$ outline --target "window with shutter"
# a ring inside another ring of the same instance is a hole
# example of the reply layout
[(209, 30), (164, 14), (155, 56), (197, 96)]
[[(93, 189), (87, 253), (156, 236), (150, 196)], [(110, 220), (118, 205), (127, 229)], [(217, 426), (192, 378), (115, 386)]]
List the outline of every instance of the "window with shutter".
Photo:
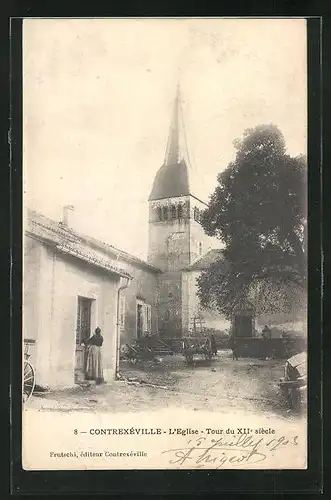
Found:
[(164, 220), (168, 220), (168, 207), (166, 206), (164, 207), (163, 208), (163, 218)]
[(172, 217), (174, 220), (177, 216), (177, 210), (175, 205), (172, 205), (171, 210)]
[(144, 334), (147, 333), (148, 330), (147, 325), (147, 306), (145, 303), (143, 306), (143, 313), (142, 317), (143, 331)]
[(151, 313), (151, 305), (147, 304), (146, 306), (147, 318), (147, 329), (150, 334), (152, 330)]

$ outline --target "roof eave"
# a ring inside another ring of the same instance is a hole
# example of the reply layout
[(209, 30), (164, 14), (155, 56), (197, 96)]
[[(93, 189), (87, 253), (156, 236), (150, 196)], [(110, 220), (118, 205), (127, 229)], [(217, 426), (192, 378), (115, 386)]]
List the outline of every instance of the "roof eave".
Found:
[(30, 231), (26, 230), (25, 233), (27, 236), (31, 237), (40, 242), (50, 247), (55, 251), (65, 254), (78, 259), (92, 266), (103, 270), (108, 273), (117, 275), (132, 280), (133, 276), (129, 273), (122, 269), (107, 263), (107, 262), (100, 259), (94, 258), (85, 254), (71, 247), (67, 244), (59, 243), (50, 238), (44, 236), (38, 235)]
[[(59, 226), (59, 233), (56, 232), (54, 228), (46, 226), (41, 222), (35, 220), (32, 214), (27, 219), (53, 234), (57, 234), (57, 236), (61, 238), (66, 237), (63, 233), (64, 230), (68, 235), (78, 240), (83, 240), (86, 244), (99, 250), (103, 250), (108, 254), (119, 256), (124, 260), (134, 265), (142, 267), (151, 271), (155, 273), (162, 273), (161, 269), (157, 268), (156, 267), (141, 259), (102, 241), (84, 234), (79, 233), (75, 231), (70, 228)], [(44, 241), (55, 242), (51, 238), (39, 237)], [(37, 237), (38, 235), (27, 229), (24, 233), (32, 235), (33, 234)], [(56, 224), (56, 221), (51, 220), (52, 223)]]
[(129, 273), (120, 268), (119, 268), (99, 259), (86, 255), (82, 252), (77, 251), (76, 249), (70, 248), (70, 246), (63, 244), (56, 245), (56, 249), (60, 252), (64, 254), (69, 255), (85, 262), (93, 266), (108, 272), (108, 273), (117, 275), (132, 280), (133, 276)]
[(194, 196), (189, 192), (185, 192), (181, 194), (177, 194), (172, 196), (166, 196), (158, 197), (150, 196), (148, 199), (148, 201), (156, 201), (173, 198), (180, 198), (186, 196)]

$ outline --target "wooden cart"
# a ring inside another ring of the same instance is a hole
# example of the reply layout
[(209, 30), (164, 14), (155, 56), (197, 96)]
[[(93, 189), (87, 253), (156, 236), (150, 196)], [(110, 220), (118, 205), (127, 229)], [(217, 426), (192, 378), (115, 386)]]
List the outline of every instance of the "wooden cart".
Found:
[(133, 363), (137, 363), (139, 361), (151, 361), (158, 357), (163, 357), (169, 355), (173, 355), (173, 351), (169, 347), (168, 345), (163, 342), (156, 336), (149, 337), (143, 337), (140, 339), (136, 339), (133, 344), (126, 344), (121, 350), (122, 358), (126, 359)]
[(206, 360), (211, 361), (213, 354), (212, 349), (211, 342), (210, 338), (206, 337), (193, 337), (184, 339), (183, 351), (187, 364), (193, 364), (194, 358), (201, 357)]

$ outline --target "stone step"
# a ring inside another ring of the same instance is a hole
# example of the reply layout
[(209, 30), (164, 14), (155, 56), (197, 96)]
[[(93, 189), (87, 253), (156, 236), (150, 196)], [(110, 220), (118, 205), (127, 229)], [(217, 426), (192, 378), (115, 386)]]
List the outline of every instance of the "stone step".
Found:
[(169, 355), (173, 354), (173, 351), (169, 350), (161, 349), (154, 349), (153, 351), (155, 355)]

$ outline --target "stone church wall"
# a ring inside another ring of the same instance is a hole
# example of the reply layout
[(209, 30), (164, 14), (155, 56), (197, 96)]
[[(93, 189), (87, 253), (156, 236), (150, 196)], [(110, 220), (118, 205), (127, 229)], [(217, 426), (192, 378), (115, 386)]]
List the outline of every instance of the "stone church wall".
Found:
[(190, 232), (189, 236), (190, 238), (190, 264), (200, 257), (205, 254), (211, 249), (219, 246), (219, 242), (213, 238), (208, 236), (204, 231), (200, 223), (194, 218), (195, 210), (199, 210), (200, 213), (207, 208), (206, 205), (193, 197), (190, 197)]
[(181, 337), (182, 327), (182, 273), (178, 271), (176, 272), (169, 272), (160, 274), (158, 285), (158, 293), (159, 301), (158, 305), (159, 325), (159, 332), (160, 336), (171, 338), (172, 337)]

